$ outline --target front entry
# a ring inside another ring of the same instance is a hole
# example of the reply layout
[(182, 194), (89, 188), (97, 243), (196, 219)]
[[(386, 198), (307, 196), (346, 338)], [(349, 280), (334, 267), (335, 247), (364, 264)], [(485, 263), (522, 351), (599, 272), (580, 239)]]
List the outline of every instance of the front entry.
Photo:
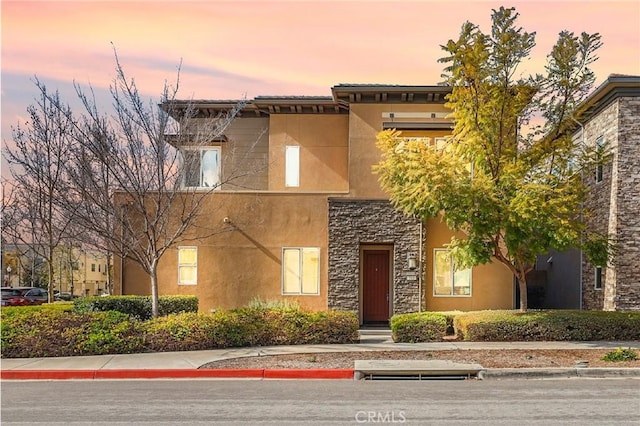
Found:
[(390, 290), (390, 250), (380, 249), (362, 249), (362, 318), (363, 324), (376, 325), (388, 325), (390, 309), (390, 301), (391, 297)]

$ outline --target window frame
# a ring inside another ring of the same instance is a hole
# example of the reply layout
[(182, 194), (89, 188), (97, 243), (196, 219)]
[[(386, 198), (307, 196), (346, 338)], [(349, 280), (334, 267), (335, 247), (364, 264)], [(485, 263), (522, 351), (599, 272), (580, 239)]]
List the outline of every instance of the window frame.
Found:
[(594, 269), (594, 290), (595, 290), (599, 291), (603, 289), (602, 285), (604, 276), (603, 272), (603, 268), (600, 266), (595, 266)]
[[(320, 273), (321, 251), (320, 247), (313, 247), (309, 246), (302, 247), (290, 246), (282, 247), (281, 256), (282, 254), (281, 283), (281, 294), (284, 296), (316, 296), (320, 295), (321, 278)], [(304, 277), (304, 254), (305, 251), (315, 251), (317, 254), (317, 268), (315, 272), (316, 281), (314, 284), (315, 292), (304, 292), (304, 285), (303, 281)], [(286, 253), (289, 250), (295, 250), (299, 251), (297, 276), (298, 280), (297, 291), (293, 292), (285, 291), (285, 282), (287, 274)]]
[(296, 188), (300, 187), (300, 146), (296, 145), (285, 145), (285, 188)]
[[(195, 146), (187, 145), (180, 148), (181, 157), (181, 161), (180, 165), (182, 174), (181, 179), (181, 184), (182, 188), (216, 190), (220, 190), (222, 185), (222, 146)], [(202, 159), (205, 151), (216, 151), (218, 159), (217, 175), (218, 179), (218, 183), (213, 186), (203, 186), (203, 176)], [(187, 162), (185, 154), (185, 151), (194, 152), (199, 152), (199, 171), (198, 184), (197, 186), (187, 185), (187, 174), (185, 169)]]
[[(186, 285), (190, 286), (197, 285), (198, 281), (198, 246), (178, 246), (177, 257), (177, 279), (178, 285)], [(193, 263), (185, 262), (181, 262), (180, 258), (180, 254), (181, 250), (195, 250), (195, 260)], [(185, 282), (182, 281), (182, 276), (181, 272), (182, 268), (194, 268), (194, 277), (193, 281), (189, 281)]]
[(455, 294), (455, 273), (460, 271), (455, 271), (455, 266), (453, 260), (449, 257), (450, 263), (450, 281), (451, 285), (449, 294), (436, 294), (436, 285), (437, 277), (436, 279), (437, 268), (436, 264), (437, 260), (437, 252), (450, 252), (450, 250), (445, 248), (433, 248), (433, 263), (432, 286), (432, 293), (433, 297), (472, 297), (473, 293), (473, 268), (469, 268), (462, 271), (469, 271), (469, 279), (468, 286), (469, 290), (468, 294)]

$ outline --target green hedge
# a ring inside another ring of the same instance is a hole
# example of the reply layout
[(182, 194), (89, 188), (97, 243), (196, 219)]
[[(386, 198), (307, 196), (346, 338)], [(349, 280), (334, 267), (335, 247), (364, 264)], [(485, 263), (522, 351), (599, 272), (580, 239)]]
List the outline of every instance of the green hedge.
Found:
[[(149, 320), (152, 316), (152, 305), (150, 296), (107, 296), (105, 297), (87, 297), (74, 300), (74, 311), (79, 312), (95, 312), (116, 311), (130, 315), (140, 320)], [(161, 316), (186, 312), (198, 312), (198, 300), (196, 296), (179, 296), (160, 296), (158, 302), (158, 309)]]
[(529, 311), (524, 313), (517, 311), (483, 311), (464, 313), (455, 316), (454, 325), (457, 334), (460, 338), (470, 341), (591, 341), (640, 340), (640, 312), (581, 311), (559, 310), (551, 311)]
[(392, 317), (390, 323), (393, 338), (394, 342), (413, 343), (435, 341), (440, 341), (447, 333), (448, 323), (446, 314), (435, 312), (418, 312), (420, 313), (397, 314)]
[(48, 309), (44, 307), (29, 307), (2, 310), (1, 335), (2, 358), (29, 357), (45, 357), (147, 352), (152, 351), (177, 351), (211, 349), (231, 347), (300, 344), (354, 343), (358, 341), (358, 319), (354, 313), (337, 311), (321, 312), (311, 312), (299, 310), (246, 308), (234, 311), (219, 311), (213, 314), (195, 313), (171, 314), (146, 321), (140, 321), (133, 317), (116, 311), (96, 312), (74, 312), (60, 308)]
[(76, 313), (59, 309), (20, 309), (7, 315), (3, 310), (1, 329), (1, 349), (3, 358), (30, 357), (50, 357), (84, 355), (94, 355), (118, 353), (134, 353), (142, 350), (142, 341), (137, 321), (131, 321), (128, 315), (113, 311), (107, 312)]
[(276, 310), (245, 308), (232, 311), (218, 311), (213, 314), (193, 314), (171, 315), (144, 322), (145, 348), (151, 351), (173, 351), (252, 346), (347, 343), (358, 343), (358, 320), (354, 313), (336, 311), (322, 312), (313, 312), (294, 310)]

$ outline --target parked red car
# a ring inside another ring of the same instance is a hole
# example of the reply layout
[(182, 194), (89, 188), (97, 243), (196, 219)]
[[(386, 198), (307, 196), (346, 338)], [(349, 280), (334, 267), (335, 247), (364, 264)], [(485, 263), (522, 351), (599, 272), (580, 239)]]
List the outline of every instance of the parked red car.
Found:
[(1, 306), (14, 306), (39, 305), (48, 302), (48, 294), (46, 290), (36, 287), (2, 287), (1, 290)]

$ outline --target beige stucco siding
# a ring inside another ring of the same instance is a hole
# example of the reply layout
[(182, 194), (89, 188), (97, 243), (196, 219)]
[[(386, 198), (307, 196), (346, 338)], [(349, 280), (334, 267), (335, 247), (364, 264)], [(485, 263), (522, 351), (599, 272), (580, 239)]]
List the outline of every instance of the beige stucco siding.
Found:
[(269, 143), (268, 133), (269, 129), (269, 118), (255, 118), (238, 118), (231, 123), (224, 133), (228, 142), (221, 143), (222, 149), (222, 158), (223, 190), (266, 190), (268, 185)]
[[(270, 116), (269, 149), (269, 190), (274, 191), (304, 192), (309, 191), (348, 191), (348, 115), (296, 114), (275, 114)], [(285, 146), (300, 146), (300, 187), (285, 187)]]
[[(442, 104), (351, 104), (349, 119), (349, 153), (350, 169), (349, 182), (350, 196), (362, 198), (389, 198), (379, 186), (377, 176), (372, 173), (372, 166), (378, 163), (380, 158), (380, 152), (376, 146), (376, 136), (383, 128), (383, 123), (391, 120), (382, 116), (383, 112), (416, 112), (420, 113), (429, 112), (447, 112)], [(439, 137), (451, 133), (447, 130), (420, 131), (420, 136)], [(425, 119), (399, 120), (400, 121), (430, 121)], [(417, 133), (405, 132), (412, 136)]]
[[(204, 208), (205, 213), (201, 225), (220, 231), (215, 235), (199, 241), (181, 243), (198, 247), (197, 285), (178, 285), (177, 258), (177, 248), (170, 249), (158, 265), (159, 295), (190, 294), (198, 295), (201, 311), (207, 312), (213, 309), (242, 307), (255, 298), (297, 300), (303, 307), (314, 310), (327, 310), (327, 194), (284, 194), (268, 193), (246, 194), (217, 193), (210, 195)], [(282, 247), (320, 247), (320, 295), (281, 296)], [(125, 294), (150, 294), (149, 279), (135, 264), (127, 264), (124, 271)], [(225, 225), (223, 221), (226, 216), (231, 220), (231, 225)]]
[(472, 283), (471, 296), (434, 296), (433, 288), (434, 270), (434, 249), (443, 248), (451, 239), (452, 233), (439, 217), (426, 220), (427, 237), (425, 254), (425, 285), (426, 311), (442, 311), (457, 310), (468, 311), (490, 309), (513, 309), (514, 292), (513, 277), (507, 267), (496, 261), (490, 264), (477, 266), (472, 269)]

